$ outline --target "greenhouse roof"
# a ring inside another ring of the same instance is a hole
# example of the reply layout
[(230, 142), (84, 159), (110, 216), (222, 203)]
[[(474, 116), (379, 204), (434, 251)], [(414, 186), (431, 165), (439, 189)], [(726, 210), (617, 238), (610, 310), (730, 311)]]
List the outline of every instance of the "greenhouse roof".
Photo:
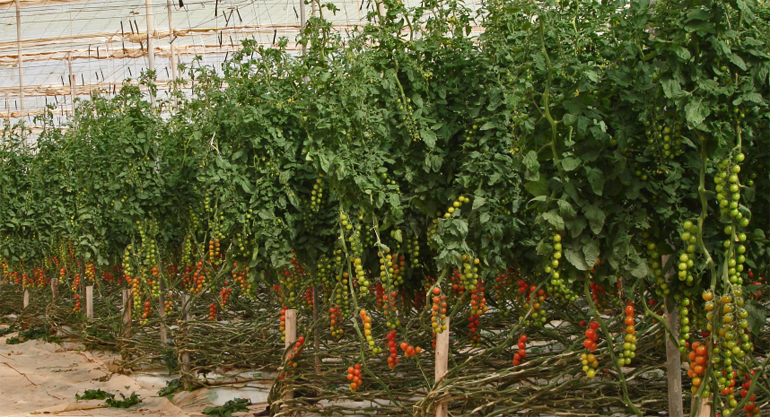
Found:
[[(48, 105), (55, 105), (56, 123), (65, 121), (71, 109), (70, 73), (74, 79), (76, 97), (87, 98), (95, 89), (112, 93), (127, 79), (136, 79), (140, 73), (148, 68), (147, 38), (148, 16), (145, 0), (0, 0), (0, 116), (13, 122), (24, 116), (29, 122)], [(229, 54), (239, 49), (243, 39), (252, 39), (261, 45), (272, 46), (283, 36), (289, 40), (288, 49), (296, 49), (295, 39), (301, 24), (301, 2), (297, 0), (224, 0), (218, 1), (184, 0), (149, 0), (150, 18), (158, 86), (161, 91), (172, 78), (171, 51), (172, 41), (177, 64), (188, 63), (196, 56), (201, 56), (204, 64), (219, 66)], [(338, 0), (333, 3), (340, 9), (335, 15), (323, 14), (339, 32), (365, 23), (367, 13), (376, 6), (372, 0)], [(19, 69), (19, 48), (21, 53), (23, 96), (21, 100)], [(468, 7), (478, 8), (481, 0), (470, 0)], [(305, 12), (308, 17), (313, 12), (308, 4)]]

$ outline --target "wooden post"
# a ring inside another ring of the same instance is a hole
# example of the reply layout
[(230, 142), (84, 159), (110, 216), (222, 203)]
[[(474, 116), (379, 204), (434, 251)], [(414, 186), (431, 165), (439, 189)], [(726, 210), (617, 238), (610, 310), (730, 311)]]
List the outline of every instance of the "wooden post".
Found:
[[(189, 303), (191, 298), (186, 294), (181, 295), (181, 309), (182, 319), (186, 322), (190, 320), (190, 313), (189, 315), (190, 308)], [(185, 349), (181, 355), (181, 369), (184, 374), (189, 374), (190, 370), (190, 356), (189, 352)], [(189, 379), (186, 377), (184, 377), (184, 388), (187, 389), (189, 388)]]
[(58, 276), (51, 279), (51, 283), (52, 299), (54, 302), (58, 297)]
[(123, 317), (124, 335), (127, 335), (131, 326), (132, 310), (132, 289), (125, 289), (122, 291), (123, 307)]
[[(449, 317), (446, 317), (444, 323), (447, 328), (436, 336), (435, 363), (435, 381), (437, 382), (446, 375), (448, 368), (449, 346), (449, 334), (450, 330), (449, 321)], [(436, 417), (448, 417), (448, 402), (442, 402), (437, 405), (435, 413)]]
[[(321, 360), (319, 355), (320, 349), (320, 345), (319, 332), (317, 327), (313, 328), (314, 338), (314, 348), (315, 358), (314, 356), (316, 374), (321, 372)], [(319, 300), (318, 295), (317, 286), (314, 285), (312, 288), (313, 292), (313, 320), (314, 326), (317, 322), (319, 318), (318, 304)]]
[[(666, 335), (665, 341), (666, 345), (668, 390), (669, 413), (669, 417), (683, 417), (682, 380), (681, 362), (680, 353), (675, 342), (670, 335)], [(665, 297), (665, 320), (672, 333), (674, 338), (678, 338), (678, 312), (671, 297)], [(662, 264), (665, 265), (669, 262), (670, 255), (666, 255), (662, 257)], [(666, 273), (667, 279), (674, 274), (673, 269)]]
[(708, 398), (702, 398), (697, 395), (692, 395), (691, 406), (691, 414), (693, 410), (697, 403), (698, 408), (695, 417), (711, 417), (711, 404), (713, 400), (713, 394), (710, 394)]
[[(296, 337), (297, 323), (297, 309), (287, 309), (285, 313), (285, 348), (287, 348), (296, 342), (297, 336)], [(295, 397), (293, 391), (288, 391), (283, 398), (286, 399), (291, 399)], [(288, 350), (284, 359), (287, 360), (290, 353)]]
[(23, 308), (25, 309), (27, 308), (29, 304), (30, 298), (29, 290), (28, 289), (24, 289), (23, 298)]
[(161, 344), (165, 347), (167, 343), (167, 329), (164, 322), (165, 314), (165, 299), (164, 295), (165, 289), (165, 285), (162, 276), (158, 279), (160, 279), (160, 290), (159, 303), (160, 329), (160, 333), (159, 335)]
[(93, 309), (93, 285), (88, 285), (90, 286), (86, 286), (86, 316), (89, 320), (94, 318)]

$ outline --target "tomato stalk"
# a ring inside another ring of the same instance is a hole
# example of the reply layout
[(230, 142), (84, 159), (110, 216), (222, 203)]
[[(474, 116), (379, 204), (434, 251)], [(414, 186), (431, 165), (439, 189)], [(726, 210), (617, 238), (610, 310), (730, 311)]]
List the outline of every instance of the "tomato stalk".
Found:
[(550, 112), (550, 92), (552, 81), (552, 73), (553, 69), (545, 44), (545, 36), (544, 17), (538, 17), (540, 25), (540, 30), (541, 50), (544, 55), (547, 72), (546, 84), (542, 102), (544, 107), (543, 116), (551, 126), (552, 135), (550, 145), (553, 157), (554, 164), (558, 170), (562, 184), (564, 183), (565, 174), (561, 164), (559, 154), (556, 147), (556, 143), (558, 135), (557, 127), (557, 123), (552, 116)]
[[(340, 240), (342, 243), (342, 248), (345, 255), (344, 259), (348, 270), (348, 283), (355, 312), (360, 311), (357, 301), (356, 292), (353, 283), (353, 278), (355, 275), (351, 268), (350, 258), (347, 247), (345, 236), (345, 229), (340, 221)], [(377, 375), (372, 372), (366, 364), (366, 351), (363, 342), (359, 348), (359, 354), (364, 371), (369, 375), (378, 381), (381, 386), (392, 402), (400, 408), (404, 409), (392, 394), (388, 387)], [(352, 321), (354, 329), (358, 335), (360, 340), (366, 340), (358, 325), (358, 321), (354, 318)], [(341, 204), (340, 207), (340, 215), (344, 214), (344, 210)]]
[(624, 399), (624, 401), (629, 408), (633, 411), (636, 416), (640, 417), (643, 415), (640, 411), (633, 403), (630, 399), (626, 380), (622, 368), (619, 364), (615, 356), (615, 349), (613, 341), (613, 338), (600, 314), (596, 305), (593, 300), (589, 287), (590, 275), (586, 275), (584, 282), (584, 295), (587, 302), (592, 310), (595, 311), (595, 319), (600, 325), (607, 341), (610, 358), (616, 369), (620, 381)]
[(717, 275), (713, 258), (707, 248), (703, 239), (703, 229), (704, 223), (708, 215), (708, 204), (705, 185), (705, 181), (708, 156), (705, 143), (706, 139), (702, 133), (698, 132), (698, 136), (700, 140), (701, 167), (700, 169), (698, 190), (701, 206), (701, 213), (697, 220), (698, 225), (697, 236), (698, 245), (706, 258), (706, 263), (709, 267), (711, 276), (712, 277), (710, 287), (713, 292), (716, 286), (716, 279)]

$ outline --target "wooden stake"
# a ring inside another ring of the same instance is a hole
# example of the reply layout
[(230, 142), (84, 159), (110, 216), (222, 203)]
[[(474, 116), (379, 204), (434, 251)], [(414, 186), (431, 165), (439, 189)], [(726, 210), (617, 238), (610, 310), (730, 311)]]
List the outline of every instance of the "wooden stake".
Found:
[[(285, 348), (287, 348), (295, 342), (297, 338), (296, 334), (297, 326), (297, 309), (288, 309), (285, 313)], [(295, 397), (293, 391), (288, 391), (283, 398), (286, 399), (291, 399)], [(285, 359), (287, 359), (290, 352), (287, 352)]]
[(93, 309), (93, 287), (93, 285), (86, 286), (86, 315), (87, 319), (92, 319), (94, 318)]
[[(186, 322), (190, 320), (190, 313), (189, 315), (190, 308), (189, 303), (191, 298), (186, 294), (181, 295), (181, 305), (182, 319)], [(190, 355), (188, 351), (184, 350), (181, 355), (181, 369), (184, 374), (189, 374), (190, 370)], [(185, 377), (184, 380), (184, 388), (187, 389), (189, 388), (189, 378)]]
[(128, 335), (131, 326), (132, 310), (132, 289), (125, 289), (122, 291), (123, 305), (123, 317), (124, 335)]
[[(437, 382), (446, 375), (448, 368), (449, 346), (449, 334), (450, 330), (449, 321), (449, 317), (446, 317), (444, 323), (447, 328), (436, 336), (435, 363), (435, 381)], [(448, 403), (442, 402), (437, 405), (435, 413), (436, 417), (448, 417)]]
[(27, 308), (29, 304), (30, 298), (29, 290), (27, 289), (25, 289), (23, 295), (23, 308), (25, 309)]
[[(683, 417), (682, 380), (681, 362), (680, 353), (674, 341), (670, 335), (666, 335), (665, 341), (666, 347), (669, 409), (669, 417)], [(665, 320), (672, 333), (674, 338), (678, 338), (678, 312), (676, 307), (670, 297), (665, 297)], [(662, 264), (665, 265), (669, 262), (670, 255), (666, 255), (662, 257)], [(668, 278), (674, 274), (673, 269), (666, 274)]]
[[(317, 327), (313, 328), (314, 338), (314, 348), (315, 358), (314, 356), (316, 374), (321, 372), (321, 360), (319, 355), (320, 349), (320, 345), (319, 332)], [(313, 292), (313, 322), (315, 326), (319, 318), (318, 303), (318, 295), (317, 286), (314, 285), (312, 288)]]
[(167, 329), (164, 322), (165, 312), (165, 299), (164, 295), (165, 291), (165, 284), (163, 279), (161, 276), (160, 281), (160, 288), (159, 303), (160, 329), (159, 333), (160, 341), (163, 346), (166, 346), (167, 342)]
[(709, 417), (712, 415), (711, 410), (711, 405), (713, 401), (713, 393), (707, 398), (701, 398), (697, 396), (693, 396), (692, 403), (694, 405), (697, 403), (699, 403), (697, 412), (696, 417)]
[(57, 299), (58, 295), (58, 277), (55, 277), (51, 279), (51, 283), (52, 299), (54, 301)]

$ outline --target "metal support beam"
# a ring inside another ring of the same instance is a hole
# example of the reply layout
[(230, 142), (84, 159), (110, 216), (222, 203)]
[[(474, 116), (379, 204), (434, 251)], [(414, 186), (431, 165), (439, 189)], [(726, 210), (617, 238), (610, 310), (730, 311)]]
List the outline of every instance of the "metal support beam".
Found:
[[(154, 53), (154, 40), (153, 36), (154, 26), (153, 17), (152, 4), (151, 0), (145, 0), (146, 21), (147, 29), (147, 44), (148, 64), (148, 68), (151, 72), (155, 72)], [(153, 95), (150, 98), (153, 105), (155, 104), (155, 99)]]
[(21, 43), (21, 24), (20, 9), (19, 0), (15, 0), (16, 23), (17, 41), (18, 68), (19, 86), (19, 91), (21, 118), (25, 117), (24, 116), (24, 93), (23, 70), (22, 50)]
[(71, 53), (68, 57), (68, 63), (70, 87), (70, 92), (72, 117), (74, 118), (75, 112), (75, 108), (76, 86), (76, 78), (73, 72), (72, 65)]

